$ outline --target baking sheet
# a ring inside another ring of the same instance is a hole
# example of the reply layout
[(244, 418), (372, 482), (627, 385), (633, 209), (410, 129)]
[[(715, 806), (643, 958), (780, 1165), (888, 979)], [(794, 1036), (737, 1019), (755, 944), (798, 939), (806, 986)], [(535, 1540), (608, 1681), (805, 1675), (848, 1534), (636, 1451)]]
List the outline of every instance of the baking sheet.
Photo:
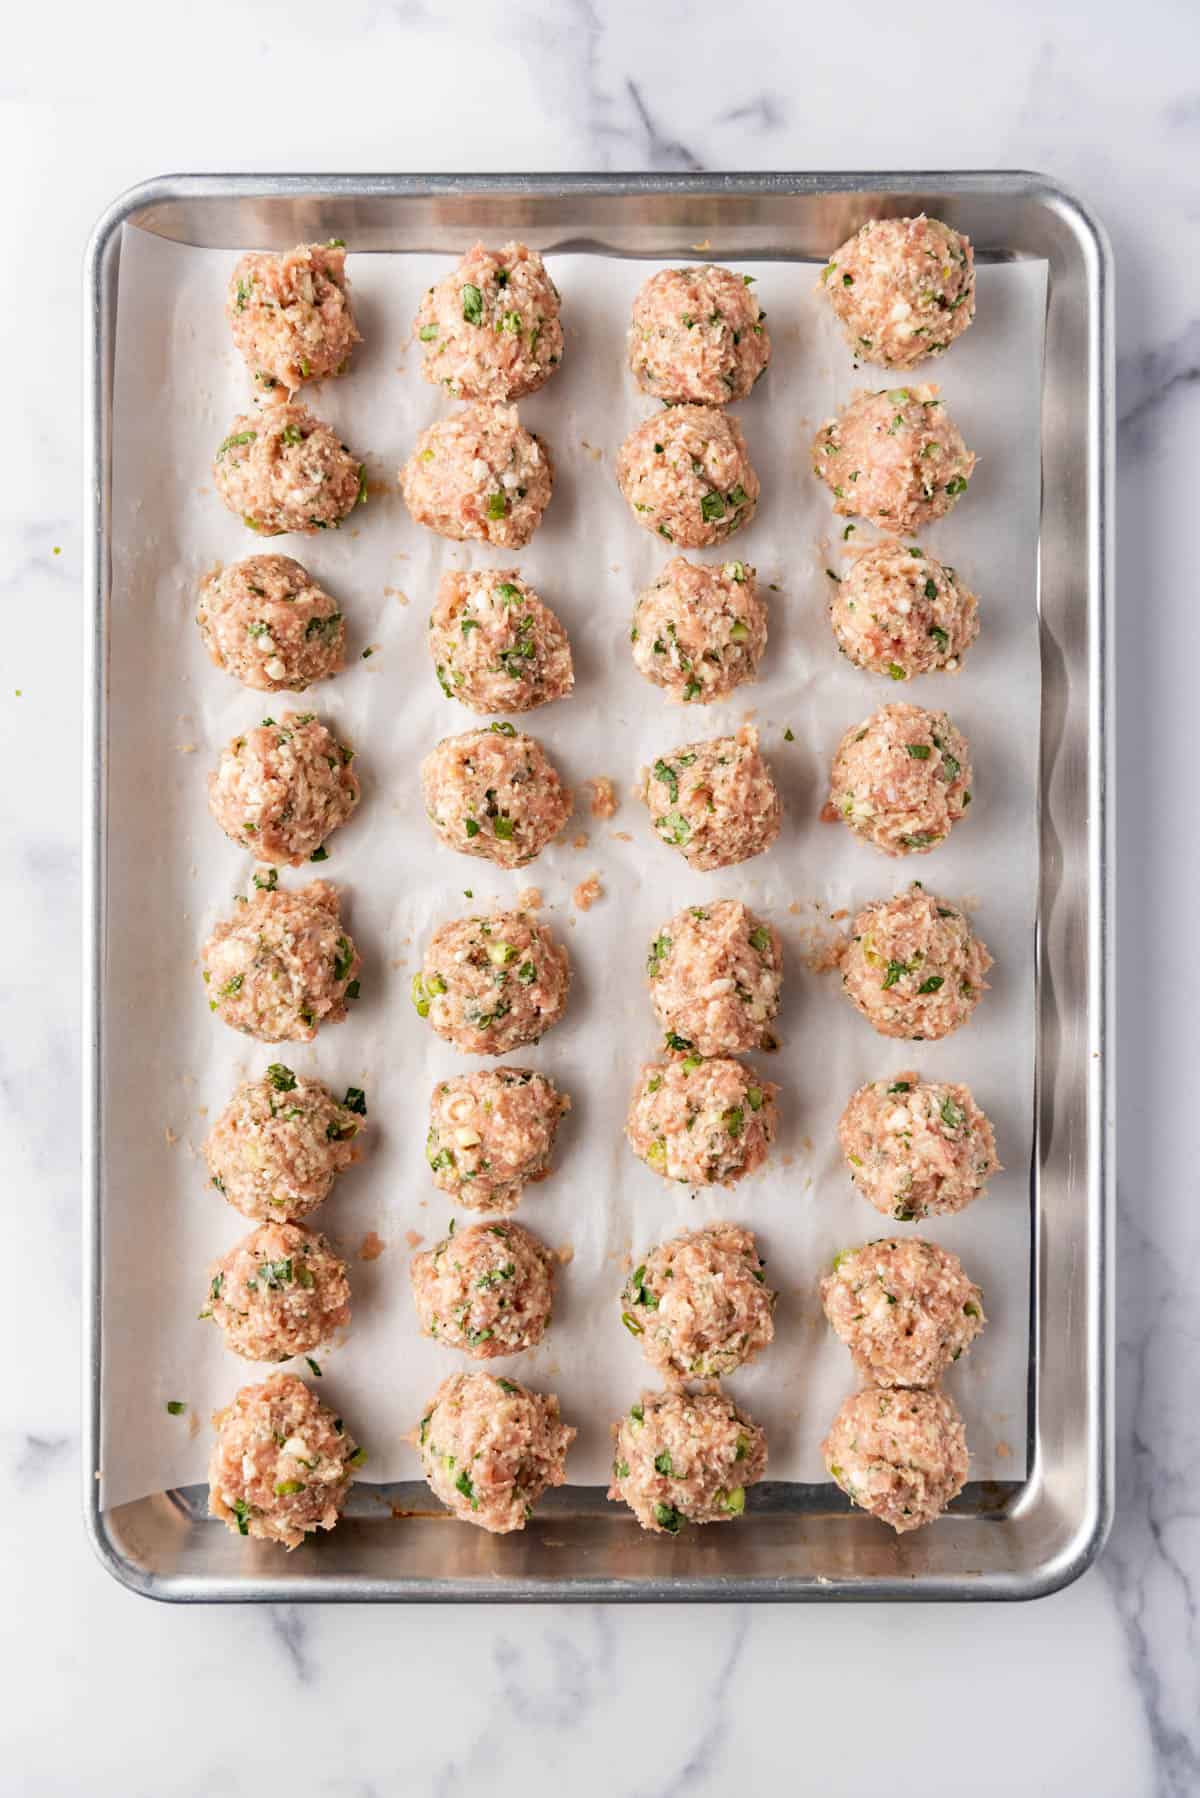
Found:
[[(196, 584), (207, 567), (261, 549), (211, 490), (210, 456), (250, 391), (222, 318), (230, 258), (125, 229), (117, 331), (110, 716), (102, 1502), (108, 1506), (205, 1477), (209, 1412), (256, 1374), (199, 1321), (209, 1263), (250, 1227), (208, 1187), (199, 1145), (235, 1085), (274, 1059), (369, 1095), (370, 1151), (312, 1220), (348, 1253), (356, 1314), (350, 1340), (325, 1358), (321, 1388), (369, 1450), (368, 1480), (414, 1478), (419, 1463), (402, 1439), (458, 1356), (418, 1336), (408, 1285), (409, 1232), (434, 1242), (454, 1215), (424, 1166), (427, 1095), (435, 1079), (470, 1065), (417, 1019), (407, 992), (425, 938), (440, 919), (538, 887), (574, 962), (568, 1017), (519, 1060), (551, 1071), (573, 1098), (551, 1178), (528, 1193), (518, 1218), (572, 1258), (561, 1273), (554, 1326), (539, 1350), (489, 1365), (556, 1392), (579, 1435), (568, 1464), (574, 1484), (607, 1479), (610, 1425), (649, 1377), (616, 1303), (629, 1258), (675, 1230), (729, 1216), (757, 1229), (780, 1298), (774, 1347), (727, 1385), (768, 1428), (772, 1478), (822, 1480), (818, 1442), (853, 1377), (849, 1356), (824, 1325), (814, 1287), (834, 1251), (889, 1227), (851, 1188), (836, 1151), (835, 1119), (857, 1084), (915, 1064), (925, 1076), (966, 1079), (994, 1120), (1007, 1171), (967, 1213), (910, 1226), (956, 1250), (984, 1289), (989, 1329), (948, 1381), (965, 1414), (975, 1479), (1024, 1473), (1034, 1026), (1033, 981), (1039, 668), (1035, 601), (1044, 264), (982, 267), (977, 324), (933, 373), (979, 464), (965, 500), (922, 539), (981, 593), (983, 631), (961, 677), (913, 681), (903, 696), (950, 709), (974, 749), (972, 816), (932, 855), (897, 865), (818, 817), (831, 750), (846, 727), (898, 695), (838, 656), (825, 617), (828, 567), (838, 567), (841, 525), (808, 468), (811, 432), (858, 385), (882, 384), (872, 370), (858, 374), (812, 290), (817, 264), (749, 263), (774, 339), (772, 368), (739, 413), (765, 491), (755, 521), (725, 552), (753, 561), (770, 592), (771, 638), (760, 682), (705, 710), (672, 707), (634, 672), (626, 641), (633, 599), (670, 553), (634, 523), (612, 480), (615, 447), (650, 406), (623, 369), (623, 335), (630, 299), (653, 264), (579, 256), (553, 258), (568, 334), (563, 370), (520, 410), (555, 456), (556, 494), (535, 540), (521, 556), (441, 540), (411, 524), (394, 476), (416, 433), (447, 406), (420, 378), (407, 331), (421, 291), (446, 268), (443, 257), (350, 257), (363, 344), (350, 375), (304, 395), (368, 464), (372, 500), (340, 534), (277, 540), (342, 601), (350, 624), (348, 672), (299, 700), (248, 693), (209, 664), (193, 621)], [(198, 946), (253, 870), (207, 814), (205, 776), (227, 738), (286, 704), (318, 712), (357, 746), (365, 799), (319, 873), (345, 887), (345, 916), (364, 956), (363, 999), (312, 1045), (257, 1046), (212, 1019), (199, 973)], [(645, 945), (679, 906), (724, 895), (745, 899), (780, 928), (789, 960), (779, 1052), (759, 1063), (781, 1086), (781, 1132), (768, 1167), (729, 1193), (668, 1187), (633, 1158), (620, 1132), (633, 1074), (659, 1041), (644, 982)], [(426, 747), (475, 720), (440, 694), (423, 647), (427, 612), (445, 567), (517, 562), (568, 627), (577, 661), (575, 697), (526, 717), (579, 793), (576, 820), (534, 866), (511, 875), (442, 847), (423, 818), (415, 768)], [(972, 1024), (943, 1043), (907, 1046), (880, 1039), (803, 955), (829, 914), (897, 889), (912, 875), (974, 909), (998, 965)], [(640, 766), (686, 739), (731, 731), (752, 711), (786, 805), (784, 832), (769, 855), (716, 875), (696, 874), (654, 837), (633, 789)], [(607, 824), (587, 816), (586, 777), (614, 778), (622, 808)], [(605, 895), (587, 915), (575, 911), (572, 888), (595, 872)], [(368, 1263), (356, 1251), (372, 1230), (387, 1248)]]

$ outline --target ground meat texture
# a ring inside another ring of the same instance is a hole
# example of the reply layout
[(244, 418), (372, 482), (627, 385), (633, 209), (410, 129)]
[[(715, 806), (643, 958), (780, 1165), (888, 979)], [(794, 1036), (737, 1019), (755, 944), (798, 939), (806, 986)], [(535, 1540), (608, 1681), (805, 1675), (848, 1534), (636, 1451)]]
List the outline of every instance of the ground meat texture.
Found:
[(721, 1392), (646, 1392), (617, 1426), (612, 1481), (607, 1497), (628, 1504), (645, 1530), (676, 1535), (684, 1525), (732, 1521), (745, 1513), (747, 1488), (763, 1477), (768, 1459), (765, 1432)]
[(833, 308), (857, 359), (889, 368), (907, 369), (945, 350), (972, 322), (975, 309), (975, 271), (971, 242), (939, 220), (920, 217), (869, 221), (836, 252), (822, 272), (819, 286)]
[(443, 386), (457, 399), (512, 402), (541, 388), (561, 362), (563, 351), (559, 293), (538, 253), (515, 241), (496, 251), (476, 243), (449, 276), (426, 291), (412, 328), (422, 354), (422, 374), (427, 381)]
[(412, 998), (419, 1015), (427, 1018), (436, 1033), (465, 1053), (500, 1056), (537, 1041), (564, 1013), (570, 982), (568, 954), (535, 915), (521, 910), (457, 919), (438, 928), (427, 947), (421, 972), (413, 977)]
[(329, 882), (315, 881), (295, 892), (261, 885), (231, 919), (219, 922), (203, 949), (203, 972), (211, 1008), (228, 1025), (263, 1042), (312, 1041), (321, 1023), (336, 1022), (346, 1015), (346, 1001), (358, 997), (360, 961), (357, 949), (340, 922), (340, 891)]
[(313, 682), (332, 677), (344, 667), (345, 622), (336, 601), (322, 590), (300, 563), (280, 554), (254, 556), (224, 568), (218, 566), (206, 576), (200, 588), (197, 622), (212, 660), (248, 687), (260, 691), (302, 692)]
[(863, 551), (832, 588), (829, 618), (840, 649), (854, 665), (899, 681), (932, 671), (959, 672), (967, 650), (978, 635), (978, 602), (953, 569), (919, 548), (886, 541)]
[(553, 484), (553, 468), (544, 443), (521, 426), (515, 406), (478, 404), (464, 408), (424, 430), (400, 473), (401, 490), (413, 520), (454, 541), (476, 539), (501, 548), (520, 549), (530, 541), (549, 502)]
[(515, 1354), (539, 1343), (549, 1325), (552, 1310), (554, 1257), (539, 1239), (516, 1223), (481, 1224), (453, 1234), (413, 1259), (410, 1272), (414, 1299), (422, 1333), (480, 1360)]
[(952, 1401), (940, 1390), (930, 1391), (868, 1388), (844, 1401), (821, 1448), (827, 1471), (854, 1503), (900, 1533), (934, 1521), (960, 1492), (967, 1479), (968, 1457), (962, 1419)]
[(776, 1045), (770, 1028), (778, 1009), (782, 979), (782, 948), (778, 933), (739, 901), (725, 900), (685, 909), (664, 925), (650, 946), (647, 965), (652, 1003), (669, 1041), (705, 1056), (727, 1056)]
[(957, 1257), (930, 1242), (914, 1239), (887, 1239), (840, 1252), (820, 1287), (827, 1322), (852, 1354), (856, 1369), (874, 1386), (933, 1387), (982, 1330), (985, 1321), (980, 1288), (970, 1281)]
[(241, 1214), (253, 1219), (292, 1222), (304, 1217), (326, 1198), (338, 1173), (361, 1157), (360, 1136), (366, 1125), (365, 1101), (359, 1089), (350, 1088), (344, 1101), (338, 1103), (321, 1083), (298, 1075), (281, 1063), (272, 1064), (262, 1080), (243, 1083), (208, 1135), (204, 1149), (212, 1184)]
[(852, 831), (890, 856), (926, 853), (945, 839), (970, 804), (972, 773), (968, 744), (946, 714), (899, 702), (885, 707), (845, 734), (833, 759), (829, 807)]
[(313, 713), (284, 712), (278, 721), (271, 720), (231, 740), (209, 780), (209, 810), (230, 839), (265, 863), (298, 866), (305, 862), (353, 812), (360, 798), (359, 781), (352, 767), (354, 752), (335, 738)]
[(468, 1210), (507, 1213), (515, 1208), (526, 1184), (540, 1181), (548, 1175), (558, 1125), (571, 1102), (546, 1075), (524, 1068), (504, 1067), (481, 1070), (438, 1083), (432, 1093), (426, 1155), (436, 1185)]
[(911, 1040), (939, 1040), (965, 1023), (987, 987), (985, 976), (993, 961), (985, 945), (974, 936), (964, 912), (915, 885), (909, 891), (864, 907), (854, 919), (852, 939), (843, 958), (843, 989), (880, 1035)]
[(252, 531), (269, 536), (291, 533), (313, 534), (338, 527), (356, 505), (367, 503), (365, 468), (328, 427), (301, 403), (286, 403), (238, 417), (218, 449), (213, 465), (214, 484), (221, 499)]
[(681, 745), (643, 772), (642, 796), (648, 808), (655, 831), (666, 844), (677, 848), (692, 867), (706, 871), (731, 866), (768, 850), (779, 834), (782, 804), (768, 768), (759, 751), (757, 730), (745, 725), (736, 735)]
[(646, 281), (634, 300), (628, 343), (629, 364), (642, 390), (667, 403), (691, 402), (717, 406), (746, 397), (767, 366), (771, 348), (763, 314), (752, 291), (754, 279), (715, 264), (661, 270)]
[(947, 413), (934, 384), (858, 393), (837, 417), (825, 422), (813, 442), (813, 471), (834, 494), (836, 514), (865, 518), (880, 529), (908, 536), (948, 512), (969, 483), (976, 461)]
[(686, 405), (656, 415), (631, 431), (617, 455), (617, 482), (640, 525), (682, 548), (706, 547), (724, 542), (753, 518), (761, 486), (750, 462), (747, 447), (738, 422), (712, 406)]
[(713, 1184), (731, 1186), (765, 1162), (775, 1131), (777, 1086), (761, 1080), (754, 1070), (733, 1059), (717, 1057), (706, 1059), (693, 1053), (678, 1061), (646, 1064), (638, 1076), (626, 1124), (626, 1134), (635, 1154), (664, 1179), (695, 1187)]
[(442, 740), (421, 763), (421, 781), (426, 813), (445, 845), (467, 855), (483, 857), (503, 867), (516, 868), (529, 864), (564, 827), (573, 809), (573, 797), (538, 741), (506, 724), (497, 724)]
[(417, 1428), (416, 1441), (428, 1482), (436, 1497), (460, 1519), (497, 1534), (523, 1529), (545, 1489), (565, 1483), (565, 1459), (576, 1430), (562, 1423), (556, 1396), (536, 1394), (515, 1381), (478, 1372), (452, 1375), (440, 1387)]
[(993, 1127), (966, 1085), (921, 1082), (913, 1072), (904, 1072), (890, 1079), (866, 1084), (853, 1095), (838, 1125), (839, 1141), (854, 1183), (879, 1213), (902, 1221), (957, 1212), (983, 1194), (991, 1176), (1000, 1171)]
[(229, 1406), (213, 1415), (217, 1437), (209, 1467), (209, 1512), (240, 1536), (278, 1542), (291, 1550), (317, 1529), (332, 1529), (338, 1521), (357, 1468), (367, 1458), (338, 1418), (297, 1376), (278, 1372), (261, 1384), (244, 1386)]
[(664, 689), (671, 701), (707, 703), (727, 696), (744, 681), (753, 680), (767, 641), (767, 611), (756, 587), (755, 570), (744, 562), (731, 561), (721, 565), (697, 565), (677, 556), (637, 599), (631, 631), (633, 658), (641, 674)]
[(225, 307), (235, 342), (256, 384), (266, 391), (281, 388), (292, 394), (306, 381), (340, 374), (360, 337), (352, 312), (345, 269), (346, 247), (336, 240), (327, 244), (300, 246), (284, 254), (251, 253), (241, 258), (232, 273)]
[(752, 1232), (733, 1224), (725, 1223), (683, 1234), (653, 1249), (633, 1272), (622, 1291), (622, 1321), (638, 1340), (646, 1359), (669, 1379), (717, 1379), (753, 1360), (774, 1339), (773, 1312), (777, 1296), (765, 1283), (764, 1267)]
[(204, 1315), (210, 1315), (223, 1331), (227, 1348), (250, 1362), (279, 1362), (301, 1354), (309, 1354), (331, 1341), (336, 1332), (348, 1326), (350, 1320), (349, 1289), (346, 1266), (323, 1236), (291, 1222), (266, 1222), (240, 1242), (211, 1268)]
[(442, 691), (479, 713), (519, 713), (570, 694), (574, 681), (570, 644), (561, 622), (514, 569), (449, 571), (442, 576), (429, 627), (429, 648)]

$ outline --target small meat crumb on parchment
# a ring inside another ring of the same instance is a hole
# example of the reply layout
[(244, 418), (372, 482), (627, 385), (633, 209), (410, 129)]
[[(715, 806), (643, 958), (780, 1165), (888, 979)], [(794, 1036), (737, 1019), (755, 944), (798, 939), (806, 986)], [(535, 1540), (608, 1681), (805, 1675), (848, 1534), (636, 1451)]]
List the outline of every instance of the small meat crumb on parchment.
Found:
[(535, 911), (541, 908), (543, 901), (542, 891), (536, 887), (529, 887), (522, 890), (517, 897), (518, 909)]
[(370, 1231), (363, 1238), (358, 1251), (360, 1261), (368, 1262), (376, 1260), (384, 1253), (386, 1245), (383, 1239), (374, 1231)]
[(577, 850), (581, 850), (587, 847), (590, 838), (586, 832), (580, 832), (573, 838), (573, 847)]
[(615, 784), (609, 777), (601, 775), (587, 779), (584, 783), (590, 794), (590, 808), (592, 816), (599, 819), (610, 819), (615, 815), (619, 805)]
[(597, 875), (593, 874), (576, 886), (573, 892), (573, 902), (579, 910), (586, 912), (603, 896), (604, 889)]
[(560, 1264), (566, 1266), (573, 1261), (575, 1254), (574, 1244), (564, 1242), (556, 1251), (556, 1256)]

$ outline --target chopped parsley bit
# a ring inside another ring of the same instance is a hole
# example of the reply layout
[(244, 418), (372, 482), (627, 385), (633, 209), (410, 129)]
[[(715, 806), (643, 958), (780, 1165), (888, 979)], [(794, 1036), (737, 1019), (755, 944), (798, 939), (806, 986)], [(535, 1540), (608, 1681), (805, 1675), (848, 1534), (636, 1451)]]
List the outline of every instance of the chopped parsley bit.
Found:
[(356, 1448), (353, 1454), (346, 1458), (345, 1465), (352, 1467), (359, 1467), (365, 1464), (368, 1458), (366, 1450), (360, 1446)]
[(324, 845), (320, 845), (312, 854), (309, 859), (311, 863), (319, 863), (328, 860), (328, 851)]
[(910, 744), (906, 746), (908, 755), (913, 759), (928, 760), (932, 752), (930, 746), (925, 744)]
[(343, 1103), (343, 1108), (361, 1116), (367, 1116), (365, 1092), (357, 1087), (351, 1086), (347, 1088)]
[(792, 742), (795, 740), (794, 733), (789, 725), (784, 732), (784, 740), (788, 742)]
[(923, 995), (936, 993), (944, 985), (944, 976), (929, 976), (918, 988), (918, 994)]
[(665, 1477), (674, 1477), (673, 1459), (669, 1450), (665, 1450), (655, 1457), (654, 1466), (656, 1471)]
[(954, 497), (960, 494), (966, 490), (968, 483), (964, 477), (956, 476), (949, 482), (945, 484), (944, 490), (947, 495)]
[(827, 577), (836, 583), (841, 584), (841, 577), (831, 569), (826, 568)]
[(491, 520), (503, 519), (507, 514), (508, 508), (506, 494), (502, 490), (498, 490), (489, 496), (487, 504), (487, 517)]
[(513, 737), (517, 734), (514, 726), (506, 721), (498, 721), (490, 724), (489, 729), (493, 733), (508, 737)]
[(482, 295), (478, 287), (468, 283), (461, 288), (462, 314), (464, 321), (476, 325), (482, 323)]
[(287, 1092), (292, 1091), (296, 1088), (297, 1082), (294, 1072), (284, 1064), (276, 1063), (268, 1066), (266, 1073), (266, 1077), (274, 1089), (279, 1092)]
[(654, 1518), (661, 1528), (672, 1534), (678, 1534), (684, 1519), (676, 1508), (660, 1503), (654, 1507)]
[(173, 1416), (180, 1416), (186, 1412), (187, 1407), (184, 1401), (172, 1400), (166, 1402), (166, 1411)]
[(256, 871), (253, 876), (253, 884), (256, 889), (270, 892), (275, 891), (278, 885), (278, 870), (274, 866), (264, 872)]
[(771, 945), (770, 933), (765, 927), (759, 926), (749, 934), (750, 945), (760, 953), (766, 953)]
[(323, 1377), (322, 1370), (319, 1364), (310, 1356), (305, 1357), (308, 1366), (315, 1377), (319, 1378)]

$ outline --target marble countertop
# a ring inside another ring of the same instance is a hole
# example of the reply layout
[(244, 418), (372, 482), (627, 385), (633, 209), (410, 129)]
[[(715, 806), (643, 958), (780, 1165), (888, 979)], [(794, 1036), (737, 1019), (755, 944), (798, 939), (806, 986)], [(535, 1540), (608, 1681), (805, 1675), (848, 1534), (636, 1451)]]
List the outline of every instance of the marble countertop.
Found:
[[(203, 15), (132, 0), (104, 10), (70, 1), (50, 15), (26, 6), (8, 23), (0, 88), (0, 151), (10, 174), (4, 364), (13, 405), (0, 450), (4, 632), (0, 734), (13, 775), (0, 786), (5, 875), (0, 885), (0, 1132), (8, 1174), (9, 1355), (0, 1412), (1, 1792), (247, 1795), (265, 1786), (309, 1794), (760, 1791), (789, 1774), (805, 1789), (854, 1794), (892, 1785), (939, 1793), (1190, 1794), (1200, 1789), (1197, 1329), (1192, 1283), (1200, 1226), (1193, 1163), (1196, 971), (1174, 948), (1200, 882), (1194, 779), (1200, 626), (1186, 521), (1194, 507), (1200, 406), (1200, 13), (1186, 0), (1070, 7), (992, 0), (925, 23), (876, 0), (824, 20), (776, 0), (746, 10), (667, 0), (512, 0), (504, 7), (422, 0), (211, 0)], [(1118, 1521), (1102, 1563), (1067, 1591), (1031, 1607), (425, 1610), (161, 1608), (118, 1590), (86, 1548), (78, 1506), (79, 618), (79, 272), (87, 231), (112, 195), (152, 173), (200, 169), (1039, 167), (1082, 194), (1109, 226), (1118, 287), (1121, 1030)]]

